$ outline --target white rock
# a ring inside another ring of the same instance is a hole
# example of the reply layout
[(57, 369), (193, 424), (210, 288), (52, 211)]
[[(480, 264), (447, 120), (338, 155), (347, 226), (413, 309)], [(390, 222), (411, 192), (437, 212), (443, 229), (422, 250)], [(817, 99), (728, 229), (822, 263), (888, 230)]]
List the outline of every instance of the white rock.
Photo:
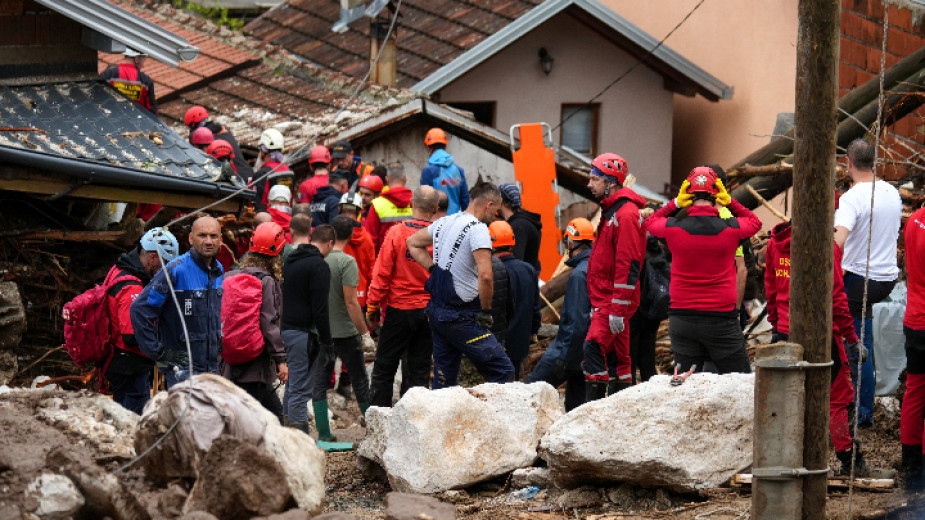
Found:
[(87, 440), (104, 452), (131, 457), (135, 455), (134, 446), (134, 432), (140, 417), (116, 403), (111, 398), (95, 393), (83, 392), (72, 396), (66, 400), (56, 397), (42, 400), (36, 410), (37, 417), (55, 427), (75, 434)]
[(371, 406), (367, 411), (365, 416), (366, 424), (366, 435), (359, 443), (357, 447), (357, 454), (358, 458), (363, 458), (382, 466), (383, 464), (382, 456), (388, 445), (388, 434), (387, 423), (393, 409), (388, 407), (383, 407)]
[(549, 469), (545, 467), (531, 467), (527, 468), (519, 468), (512, 473), (511, 488), (517, 489), (531, 486), (535, 486), (541, 488), (549, 488), (552, 484)]
[(534, 462), (536, 458), (535, 449), (546, 432), (564, 413), (564, 408), (560, 401), (558, 391), (546, 382), (539, 382), (531, 384), (513, 383), (507, 384), (487, 383), (476, 386), (469, 390), (472, 395), (487, 402), (504, 418), (517, 437), (519, 442), (526, 446), (534, 446)]
[(38, 508), (33, 512), (38, 516), (44, 519), (62, 519), (70, 517), (85, 504), (85, 500), (72, 481), (65, 476), (49, 473), (43, 473), (30, 483), (27, 488), (26, 494), (38, 502)]
[(277, 423), (269, 425), (263, 438), (264, 446), (268, 453), (275, 458), (285, 471), (287, 482), (299, 508), (309, 512), (313, 515), (320, 514), (325, 495), (324, 479), (326, 467), (326, 459), (324, 451), (316, 447), (314, 440), (303, 432), (290, 428), (281, 426)]
[(613, 396), (583, 405), (563, 417), (552, 426), (540, 442), (540, 454), (548, 463), (553, 480), (561, 487), (573, 487), (581, 484), (620, 481), (649, 486), (667, 487), (682, 493), (719, 486), (752, 463), (752, 447), (754, 374), (694, 374), (681, 386), (671, 387), (669, 376), (655, 376), (649, 382), (634, 386)]

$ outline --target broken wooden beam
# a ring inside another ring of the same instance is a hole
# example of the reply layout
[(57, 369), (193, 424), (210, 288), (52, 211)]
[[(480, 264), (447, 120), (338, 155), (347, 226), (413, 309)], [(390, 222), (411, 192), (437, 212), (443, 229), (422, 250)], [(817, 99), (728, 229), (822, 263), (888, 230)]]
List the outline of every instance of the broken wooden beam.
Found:
[[(893, 490), (895, 486), (895, 479), (883, 479), (855, 478), (853, 482), (854, 489), (860, 489), (875, 492), (889, 492)], [(730, 481), (730, 485), (734, 487), (740, 487), (751, 486), (753, 482), (753, 474), (736, 474)], [(827, 480), (829, 489), (847, 489), (851, 484), (851, 479), (847, 477), (829, 477)]]

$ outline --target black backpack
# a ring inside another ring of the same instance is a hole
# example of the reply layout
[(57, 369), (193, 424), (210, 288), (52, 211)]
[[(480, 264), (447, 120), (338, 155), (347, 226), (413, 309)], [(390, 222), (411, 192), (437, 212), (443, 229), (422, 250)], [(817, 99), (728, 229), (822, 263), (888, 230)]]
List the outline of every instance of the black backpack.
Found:
[(640, 284), (640, 304), (637, 312), (650, 321), (661, 321), (667, 318), (670, 305), (670, 258), (666, 247), (657, 239), (653, 237), (648, 237), (646, 247), (646, 253), (642, 268), (642, 274)]

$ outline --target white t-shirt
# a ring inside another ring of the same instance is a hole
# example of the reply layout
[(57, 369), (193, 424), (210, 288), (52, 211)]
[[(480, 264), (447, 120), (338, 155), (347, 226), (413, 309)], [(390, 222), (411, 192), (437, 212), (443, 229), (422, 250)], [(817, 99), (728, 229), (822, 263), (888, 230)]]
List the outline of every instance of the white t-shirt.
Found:
[(453, 275), (455, 293), (464, 301), (469, 302), (478, 296), (478, 272), (473, 253), (477, 249), (491, 249), (492, 245), (488, 227), (469, 213), (461, 212), (439, 219), (427, 228), (434, 242), (433, 253), (435, 263), (441, 268), (449, 271)]
[(871, 238), (870, 265), (869, 278), (876, 281), (892, 281), (897, 279), (899, 271), (897, 264), (897, 243), (902, 217), (902, 201), (897, 189), (885, 181), (877, 180), (875, 188), (873, 182), (858, 182), (839, 199), (839, 208), (835, 211), (834, 226), (846, 228), (849, 232), (845, 244), (842, 265), (842, 269), (864, 277), (866, 271), (868, 239), (870, 232), (871, 191), (874, 190), (874, 205), (873, 232)]

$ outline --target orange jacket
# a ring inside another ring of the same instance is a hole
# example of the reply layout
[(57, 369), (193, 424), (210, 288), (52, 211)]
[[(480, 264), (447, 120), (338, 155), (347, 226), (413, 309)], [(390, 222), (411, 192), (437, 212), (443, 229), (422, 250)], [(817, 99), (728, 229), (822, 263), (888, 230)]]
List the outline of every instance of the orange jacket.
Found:
[(408, 238), (420, 229), (426, 228), (432, 222), (415, 219), (409, 219), (396, 224), (390, 228), (386, 234), (375, 265), (372, 282), (369, 288), (368, 306), (392, 307), (403, 310), (420, 309), (426, 307), (431, 295), (423, 289), (430, 273), (411, 257), (406, 244)]
[(348, 243), (344, 248), (344, 252), (354, 258), (358, 264), (359, 276), (359, 283), (357, 287), (357, 294), (359, 303), (362, 308), (366, 305), (367, 293), (373, 272), (373, 268), (376, 261), (376, 257), (375, 248), (372, 240), (367, 231), (357, 222), (355, 225), (352, 237)]

